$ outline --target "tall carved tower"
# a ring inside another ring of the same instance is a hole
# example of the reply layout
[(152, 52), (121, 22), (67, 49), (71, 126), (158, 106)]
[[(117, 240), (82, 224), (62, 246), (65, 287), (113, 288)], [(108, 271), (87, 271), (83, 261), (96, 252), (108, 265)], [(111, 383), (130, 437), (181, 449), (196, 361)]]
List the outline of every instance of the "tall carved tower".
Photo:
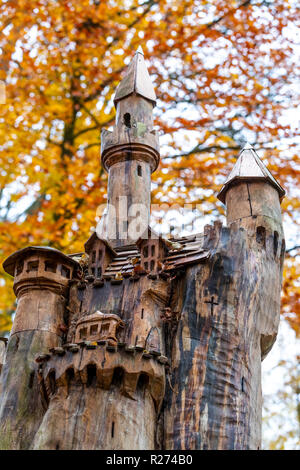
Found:
[(261, 444), (261, 361), (270, 350), (276, 338), (280, 309), (280, 293), (285, 245), (279, 203), (285, 192), (267, 169), (251, 146), (245, 146), (218, 196), (227, 207), (227, 227), (216, 221), (213, 226), (205, 225), (203, 233), (168, 240), (155, 234), (149, 226), (151, 174), (159, 164), (159, 147), (152, 116), (155, 94), (144, 61), (143, 53), (139, 48), (114, 96), (117, 114), (114, 132), (102, 131), (102, 163), (109, 174), (107, 224), (107, 237), (101, 239), (94, 232), (85, 244), (83, 253), (69, 256), (48, 247), (29, 247), (12, 254), (3, 264), (5, 270), (14, 277), (14, 290), (19, 301), (9, 341), (1, 341), (0, 358), (0, 449), (258, 449)]
[[(109, 173), (108, 184), (108, 213), (107, 217), (108, 239), (113, 246), (127, 245), (129, 241), (136, 241), (136, 228), (141, 234), (145, 232), (150, 222), (150, 205), (151, 173), (156, 170), (159, 162), (159, 145), (157, 132), (153, 128), (153, 110), (156, 100), (156, 95), (145, 64), (142, 49), (139, 47), (129, 67), (126, 75), (117, 88), (114, 101), (116, 108), (116, 123), (113, 133), (103, 129), (101, 141), (102, 164)], [(140, 227), (136, 227), (135, 221), (138, 214)]]

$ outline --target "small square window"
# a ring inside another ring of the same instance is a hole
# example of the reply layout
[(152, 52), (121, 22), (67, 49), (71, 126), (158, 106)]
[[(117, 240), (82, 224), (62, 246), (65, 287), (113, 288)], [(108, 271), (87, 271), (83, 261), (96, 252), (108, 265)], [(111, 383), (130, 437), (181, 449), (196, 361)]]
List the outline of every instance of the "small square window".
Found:
[(151, 256), (153, 256), (154, 258), (155, 254), (155, 245), (152, 245), (151, 248)]
[(143, 250), (143, 255), (146, 259), (148, 256), (148, 246), (145, 246)]
[(61, 268), (61, 275), (66, 278), (69, 279), (70, 279), (70, 269), (62, 265)]
[(46, 261), (45, 262), (45, 271), (55, 273), (57, 268), (57, 264), (55, 262), (48, 260)]
[(90, 328), (90, 334), (92, 335), (96, 335), (98, 331), (98, 325), (96, 324), (97, 325), (92, 325)]
[(107, 322), (106, 324), (102, 324), (101, 329), (101, 334), (107, 334), (109, 330), (109, 325)]
[(87, 328), (84, 328), (80, 329), (80, 339), (86, 339), (87, 335)]
[(37, 272), (38, 271), (39, 261), (37, 260), (32, 261), (28, 262), (27, 267), (27, 272), (33, 271)]
[(94, 251), (96, 250), (92, 251), (91, 262), (94, 263), (96, 259), (96, 251)]
[(151, 260), (150, 265), (150, 270), (153, 271), (155, 267), (155, 261), (153, 260)]
[(24, 262), (22, 261), (18, 263), (16, 269), (16, 275), (22, 274), (21, 273), (23, 270), (24, 266)]

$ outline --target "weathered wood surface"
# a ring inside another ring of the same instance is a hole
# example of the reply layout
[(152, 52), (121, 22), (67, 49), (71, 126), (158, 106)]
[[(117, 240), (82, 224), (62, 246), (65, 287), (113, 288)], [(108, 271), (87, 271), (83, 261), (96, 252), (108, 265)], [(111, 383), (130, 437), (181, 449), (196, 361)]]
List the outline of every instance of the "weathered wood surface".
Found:
[(49, 408), (37, 433), (32, 444), (31, 449), (68, 449), (76, 450), (104, 449), (113, 450), (148, 449), (155, 449), (155, 439), (157, 416), (153, 401), (147, 389), (140, 388), (133, 400), (121, 394), (119, 386), (114, 384), (108, 391), (95, 385), (87, 387), (75, 382), (70, 384), (69, 397), (63, 387), (59, 389), (55, 397), (51, 400)]
[(42, 420), (44, 414), (40, 394), (40, 389), (37, 376), (37, 365), (35, 361), (36, 355), (48, 352), (48, 348), (59, 344), (58, 340), (58, 336), (50, 332), (31, 330), (16, 334), (11, 337), (8, 343), (6, 355), (6, 361), (3, 367), (1, 375), (0, 418), (0, 449), (11, 450), (25, 449), (29, 448)]
[[(98, 345), (93, 349), (80, 348), (75, 354), (67, 350), (62, 357), (54, 356), (46, 362), (42, 373), (44, 388), (48, 394), (44, 402), (48, 400), (49, 404), (39, 428), (30, 446), (34, 449), (151, 449), (157, 448), (157, 422), (165, 390), (165, 365), (159, 362), (165, 351), (161, 316), (163, 308), (167, 305), (170, 293), (168, 281), (160, 279), (153, 280), (144, 275), (137, 281), (124, 280), (119, 284), (111, 284), (108, 280), (100, 288), (87, 283), (85, 289), (79, 291), (82, 297), (81, 308), (82, 312), (92, 312), (98, 309), (107, 314), (117, 313), (127, 326), (119, 332), (118, 340), (122, 347), (113, 352), (105, 349), (106, 345)], [(55, 385), (51, 384), (51, 371), (55, 371)], [(73, 315), (80, 318), (80, 312), (71, 312), (70, 321)], [(158, 355), (149, 355), (152, 350)], [(131, 351), (125, 352), (128, 347)]]
[[(147, 162), (135, 160), (129, 160), (125, 162), (120, 162), (113, 165), (109, 172), (108, 189), (109, 204), (107, 217), (109, 230), (108, 235), (109, 238), (116, 238), (112, 242), (112, 246), (119, 246), (128, 244), (136, 241), (139, 236), (134, 228), (129, 234), (127, 229), (130, 229), (132, 222), (134, 222), (138, 213), (140, 221), (139, 225), (140, 234), (144, 232), (149, 225), (150, 217), (150, 200), (151, 172), (149, 164)], [(115, 228), (115, 234), (109, 231)], [(115, 216), (115, 224), (113, 221)]]
[[(18, 299), (16, 313), (10, 337), (8, 342), (5, 360), (1, 374), (0, 417), (1, 426), (0, 431), (0, 449), (28, 449), (44, 415), (40, 395), (40, 388), (38, 383), (36, 358), (38, 354), (47, 353), (49, 348), (61, 345), (64, 337), (64, 331), (68, 285), (69, 281), (62, 270), (63, 266), (69, 270), (68, 276), (71, 277), (74, 262), (64, 255), (56, 251), (44, 247), (21, 250), (18, 257), (13, 256), (5, 262), (11, 271), (16, 273), (14, 285), (14, 289)], [(54, 269), (55, 265), (56, 272), (45, 271), (47, 269)]]
[[(259, 449), (261, 441), (261, 359), (267, 354), (276, 338), (279, 320), (284, 242), (280, 216), (273, 220), (269, 215), (270, 209), (269, 203), (255, 212), (260, 203), (268, 202), (269, 186), (264, 194), (264, 183), (258, 183), (259, 189), (251, 185), (251, 201), (247, 200), (247, 204), (252, 203), (252, 215), (243, 213), (236, 208), (227, 215), (231, 221), (237, 212), (239, 218), (227, 228), (207, 227), (205, 245), (211, 249), (211, 259), (203, 265), (189, 268), (172, 291), (179, 293), (173, 297), (172, 309), (180, 312), (180, 319), (174, 341), (169, 343), (166, 354), (171, 354), (172, 363), (171, 378), (165, 401), (164, 420), (165, 425), (164, 448), (172, 449)], [(246, 189), (242, 186), (233, 188), (236, 197)], [(279, 207), (278, 196), (276, 192), (273, 207)], [(265, 228), (265, 232), (261, 233), (261, 227)]]
[[(260, 445), (261, 407), (260, 361), (270, 349), (276, 337), (279, 318), (280, 295), (284, 242), (281, 223), (260, 210), (260, 215), (253, 214), (237, 219), (227, 228), (218, 223), (204, 228), (203, 250), (211, 255), (171, 277), (163, 279), (156, 274), (153, 279), (145, 274), (115, 281), (106, 280), (100, 283), (73, 281), (70, 286), (68, 314), (68, 342), (75, 342), (76, 326), (86, 314), (100, 310), (105, 315), (117, 314), (126, 327), (119, 330), (117, 341), (121, 348), (109, 352), (104, 345), (86, 349), (74, 345), (68, 350), (59, 350), (42, 366), (34, 362), (36, 355), (48, 352), (48, 347), (60, 345), (60, 341), (49, 325), (49, 331), (20, 331), (11, 336), (2, 375), (2, 396), (0, 412), (2, 428), (1, 448), (66, 449), (257, 449)], [(53, 324), (65, 316), (58, 312), (64, 303), (50, 302), (48, 294), (42, 298), (52, 305)], [(143, 351), (152, 351), (170, 358), (170, 366), (159, 363), (155, 357), (143, 358)], [(254, 208), (258, 202), (255, 195), (264, 201), (263, 186), (247, 202)], [(167, 385), (164, 404), (160, 407)], [(127, 347), (133, 352), (124, 352)]]

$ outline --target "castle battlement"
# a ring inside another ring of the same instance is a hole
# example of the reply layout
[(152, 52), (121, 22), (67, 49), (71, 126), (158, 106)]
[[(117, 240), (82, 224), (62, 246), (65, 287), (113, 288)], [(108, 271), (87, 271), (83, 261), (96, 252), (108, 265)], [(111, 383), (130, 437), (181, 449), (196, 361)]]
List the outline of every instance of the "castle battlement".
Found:
[(42, 397), (45, 404), (49, 403), (51, 396), (55, 395), (57, 387), (69, 387), (71, 380), (83, 385), (89, 386), (93, 384), (108, 391), (113, 383), (118, 382), (122, 394), (134, 400), (136, 389), (143, 385), (148, 388), (158, 410), (164, 397), (165, 383), (165, 366), (169, 365), (168, 359), (155, 350), (149, 351), (144, 350), (140, 347), (122, 343), (113, 346), (104, 340), (99, 342), (84, 342), (79, 345), (75, 343), (51, 349), (50, 353), (37, 356), (36, 360), (39, 366), (39, 373)]

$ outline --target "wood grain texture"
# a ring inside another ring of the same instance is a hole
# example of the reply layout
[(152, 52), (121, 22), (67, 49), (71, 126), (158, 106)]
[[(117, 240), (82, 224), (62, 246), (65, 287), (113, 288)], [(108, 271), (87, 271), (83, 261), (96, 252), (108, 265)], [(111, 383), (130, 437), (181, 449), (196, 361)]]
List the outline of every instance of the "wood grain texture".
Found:
[(37, 376), (37, 366), (35, 361), (37, 354), (48, 352), (48, 348), (59, 344), (59, 337), (51, 332), (31, 330), (16, 334), (11, 337), (8, 343), (6, 355), (6, 361), (1, 372), (0, 420), (1, 424), (0, 429), (0, 449), (5, 450), (28, 449), (43, 418), (44, 412), (40, 396), (40, 389)]
[(156, 413), (154, 404), (147, 390), (138, 392), (133, 400), (120, 394), (119, 386), (114, 386), (108, 390), (95, 386), (86, 387), (79, 383), (70, 383), (69, 396), (67, 396), (64, 388), (59, 389), (55, 397), (51, 400), (49, 408), (37, 433), (32, 444), (31, 449), (67, 449), (77, 450), (106, 449), (110, 450), (155, 449)]
[[(109, 350), (107, 344), (81, 346), (79, 350), (72, 346), (68, 349), (54, 351), (50, 358), (40, 365), (39, 377), (44, 398), (45, 414), (30, 447), (36, 449), (151, 449), (157, 448), (157, 422), (165, 391), (165, 366), (160, 360), (165, 351), (161, 317), (163, 308), (167, 305), (170, 293), (169, 281), (158, 278), (154, 280), (144, 275), (137, 280), (124, 279), (120, 284), (112, 284), (109, 280), (99, 287), (95, 287), (92, 283), (87, 283), (85, 288), (79, 291), (80, 303), (73, 302), (73, 309), (69, 311), (71, 325), (84, 319), (97, 316), (84, 313), (99, 310), (105, 315), (113, 317), (119, 316), (125, 326), (118, 334), (118, 349)], [(68, 340), (77, 342), (74, 327), (72, 338), (68, 333)], [(73, 283), (71, 289), (76, 290)]]
[[(69, 281), (59, 262), (62, 257), (65, 267), (70, 270), (66, 274), (71, 277), (74, 263), (64, 255), (45, 248), (34, 248), (29, 251), (23, 250), (15, 261), (17, 273), (14, 282), (14, 289), (18, 298), (17, 308), (10, 337), (8, 342), (5, 361), (1, 375), (0, 416), (1, 427), (0, 432), (0, 449), (28, 449), (33, 437), (39, 426), (44, 413), (40, 396), (40, 389), (37, 376), (37, 366), (35, 361), (37, 354), (48, 353), (49, 348), (61, 345), (64, 338), (65, 318), (68, 287)], [(50, 269), (56, 272), (47, 271)]]
[[(211, 258), (204, 265), (189, 268), (173, 290), (172, 309), (181, 312), (175, 339), (168, 344), (167, 354), (171, 354), (172, 362), (170, 386), (166, 394), (164, 416), (165, 429), (164, 448), (172, 449), (258, 449), (261, 443), (261, 361), (269, 351), (276, 338), (280, 311), (280, 295), (284, 246), (281, 217), (275, 218), (270, 217), (269, 187), (264, 195), (265, 183), (255, 183), (250, 190), (253, 212), (253, 216), (249, 214), (249, 199), (242, 213), (243, 201), (239, 209), (238, 218), (226, 228), (206, 227), (206, 237), (203, 247), (211, 249)], [(233, 219), (236, 211), (229, 205), (229, 221)], [(233, 189), (244, 195), (245, 185)], [(275, 192), (275, 210), (279, 205), (278, 194)], [(260, 200), (263, 206), (257, 213), (268, 215), (255, 215)]]

